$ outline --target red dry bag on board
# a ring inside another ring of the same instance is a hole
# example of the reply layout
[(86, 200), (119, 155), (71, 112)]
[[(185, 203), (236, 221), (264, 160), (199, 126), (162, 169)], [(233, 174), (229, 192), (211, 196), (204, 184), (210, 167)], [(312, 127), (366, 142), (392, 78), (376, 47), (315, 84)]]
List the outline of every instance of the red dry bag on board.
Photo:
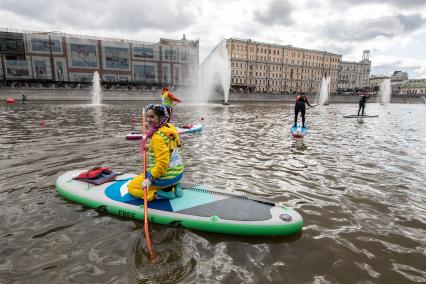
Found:
[(110, 181), (114, 179), (118, 174), (114, 172), (107, 168), (97, 167), (94, 168), (80, 174), (76, 177), (74, 179), (87, 182), (92, 184), (99, 185)]

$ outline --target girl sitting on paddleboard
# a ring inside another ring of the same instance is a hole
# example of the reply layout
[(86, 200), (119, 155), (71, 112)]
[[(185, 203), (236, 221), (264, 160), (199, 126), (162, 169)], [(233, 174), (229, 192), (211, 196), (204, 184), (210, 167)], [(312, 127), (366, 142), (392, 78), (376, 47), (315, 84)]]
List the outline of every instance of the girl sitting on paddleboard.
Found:
[(146, 107), (146, 118), (149, 128), (146, 134), (146, 139), (141, 143), (145, 147), (147, 139), (152, 139), (149, 143), (148, 148), (150, 162), (146, 173), (146, 177), (145, 181), (143, 172), (131, 180), (128, 185), (128, 192), (134, 196), (143, 199), (144, 197), (143, 187), (148, 187), (147, 198), (148, 202), (154, 199), (173, 199), (177, 197), (181, 197), (183, 193), (180, 184), (183, 174), (184, 167), (182, 162), (182, 158), (180, 150), (180, 142), (178, 134), (173, 124), (167, 123), (168, 115), (166, 108), (164, 106), (156, 104), (151, 104)]

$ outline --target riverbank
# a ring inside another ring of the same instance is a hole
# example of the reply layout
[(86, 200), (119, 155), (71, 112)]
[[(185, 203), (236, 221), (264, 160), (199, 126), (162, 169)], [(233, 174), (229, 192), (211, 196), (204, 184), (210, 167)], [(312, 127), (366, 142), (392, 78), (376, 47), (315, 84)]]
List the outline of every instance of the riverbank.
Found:
[[(24, 93), (27, 97), (27, 100), (32, 101), (92, 101), (91, 89), (85, 89), (39, 88), (41, 89), (27, 88), (0, 88), (0, 100), (5, 101), (9, 96), (19, 101)], [(112, 101), (159, 101), (159, 91), (114, 90), (102, 90), (102, 100), (107, 102)], [(286, 102), (290, 103), (294, 102), (295, 96), (287, 94), (244, 93), (230, 93), (229, 100), (230, 103), (241, 102)], [(393, 95), (391, 98), (391, 103), (425, 103), (426, 99), (423, 95)], [(329, 103), (358, 103), (358, 96), (350, 95), (332, 95)], [(175, 94), (180, 97), (185, 101), (196, 101), (196, 98), (190, 97), (185, 93), (177, 91)], [(209, 99), (209, 102), (223, 102), (223, 97), (219, 96), (214, 96)], [(370, 102), (378, 102), (377, 96), (370, 97)], [(311, 95), (307, 98), (313, 103), (316, 96)]]

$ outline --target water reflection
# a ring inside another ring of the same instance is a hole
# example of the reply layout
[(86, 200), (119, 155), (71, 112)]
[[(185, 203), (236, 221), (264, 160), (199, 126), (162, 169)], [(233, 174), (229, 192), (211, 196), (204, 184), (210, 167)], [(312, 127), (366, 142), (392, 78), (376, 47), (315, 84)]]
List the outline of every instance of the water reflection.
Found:
[(97, 107), (93, 107), (94, 115), (94, 122), (96, 127), (102, 131), (103, 124), (102, 121), (102, 106), (95, 106)]
[(308, 149), (308, 147), (305, 143), (303, 138), (294, 138), (292, 142), (292, 149), (295, 150), (293, 153), (298, 153), (303, 154), (304, 151)]
[[(149, 251), (146, 245), (145, 239), (141, 239), (136, 243), (134, 251), (134, 259), (137, 275), (137, 281), (141, 283), (151, 282), (172, 283), (176, 283), (185, 279), (195, 270), (197, 263), (196, 259), (191, 255), (185, 254), (185, 246), (184, 242), (185, 230), (177, 228), (163, 228), (155, 232), (153, 245), (155, 250), (155, 259), (151, 258)], [(143, 233), (143, 227), (139, 230)]]

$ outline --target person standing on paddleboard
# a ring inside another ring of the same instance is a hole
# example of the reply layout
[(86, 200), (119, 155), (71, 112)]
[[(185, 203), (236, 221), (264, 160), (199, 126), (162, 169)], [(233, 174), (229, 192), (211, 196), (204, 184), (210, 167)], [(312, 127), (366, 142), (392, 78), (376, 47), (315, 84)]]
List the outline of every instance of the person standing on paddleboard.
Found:
[(362, 110), (361, 115), (364, 115), (364, 113), (366, 102), (369, 96), (368, 96), (366, 92), (362, 92), (364, 93), (361, 93), (359, 100), (359, 107), (357, 115), (359, 116), (360, 115), (360, 111)]
[(310, 102), (309, 104), (307, 97), (306, 99), (305, 93), (301, 93), (296, 97), (295, 110), (294, 123), (294, 127), (297, 127), (297, 123), (298, 115), (299, 111), (301, 113), (302, 121), (302, 128), (305, 128), (305, 112), (306, 108), (305, 104), (306, 104), (310, 107), (311, 107)]
[(175, 96), (170, 92), (168, 87), (163, 87), (162, 90), (161, 98), (162, 102), (162, 105), (166, 107), (168, 114), (168, 118), (167, 122), (170, 122), (172, 115), (174, 104), (174, 102), (179, 103), (183, 102), (179, 98)]
[(133, 196), (143, 199), (144, 195), (143, 188), (148, 187), (147, 201), (151, 201), (154, 199), (172, 199), (183, 196), (183, 192), (179, 183), (183, 177), (184, 166), (182, 160), (180, 140), (176, 129), (174, 125), (167, 122), (168, 116), (167, 110), (164, 106), (157, 104), (149, 104), (146, 108), (146, 118), (149, 129), (146, 134), (146, 137), (142, 138), (142, 145), (144, 152), (147, 140), (151, 139), (148, 146), (149, 158), (150, 162), (146, 173), (146, 179), (144, 179), (144, 173), (139, 174), (128, 183), (128, 192)]

